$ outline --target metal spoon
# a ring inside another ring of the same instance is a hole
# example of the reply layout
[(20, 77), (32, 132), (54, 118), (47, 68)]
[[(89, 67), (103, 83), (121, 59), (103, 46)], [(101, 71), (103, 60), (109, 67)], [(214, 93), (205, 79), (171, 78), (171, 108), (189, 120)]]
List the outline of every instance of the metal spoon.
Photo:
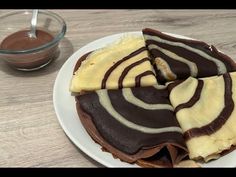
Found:
[(33, 10), (33, 12), (31, 22), (31, 29), (28, 34), (29, 34), (29, 37), (32, 38), (37, 38), (36, 33), (36, 28), (37, 20), (38, 10)]

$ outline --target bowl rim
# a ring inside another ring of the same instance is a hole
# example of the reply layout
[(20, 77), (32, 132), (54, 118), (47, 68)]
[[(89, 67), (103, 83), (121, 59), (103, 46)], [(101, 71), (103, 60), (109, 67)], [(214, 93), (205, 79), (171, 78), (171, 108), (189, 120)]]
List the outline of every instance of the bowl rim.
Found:
[[(53, 40), (47, 43), (31, 49), (21, 50), (10, 50), (0, 49), (0, 54), (29, 54), (33, 52), (37, 52), (41, 50), (45, 49), (54, 45), (58, 43), (64, 36), (66, 32), (67, 28), (67, 26), (64, 19), (62, 17), (55, 13), (51, 11), (46, 10), (42, 10), (40, 9), (38, 13), (44, 14), (50, 16), (58, 21), (62, 26), (60, 31), (53, 39)], [(32, 13), (32, 10), (16, 10), (9, 12), (5, 13), (0, 16), (0, 19), (11, 15), (16, 15), (20, 13)]]

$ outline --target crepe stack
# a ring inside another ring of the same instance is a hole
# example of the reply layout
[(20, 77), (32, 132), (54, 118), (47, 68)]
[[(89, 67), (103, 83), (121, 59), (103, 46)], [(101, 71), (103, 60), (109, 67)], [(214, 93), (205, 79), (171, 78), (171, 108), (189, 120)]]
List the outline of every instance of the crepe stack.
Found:
[(181, 167), (186, 166), (199, 167), (195, 162), (201, 159), (207, 161), (218, 158), (233, 149), (236, 143), (236, 113), (234, 108), (236, 83), (236, 64), (231, 58), (220, 52), (216, 48), (201, 41), (177, 38), (152, 29), (145, 28), (142, 36), (125, 35), (119, 40), (103, 48), (87, 53), (79, 59), (75, 66), (70, 86), (70, 91), (76, 94), (75, 98), (77, 111), (80, 119), (85, 128), (94, 141), (100, 144), (103, 150), (112, 154), (116, 158), (129, 163), (135, 163), (143, 167)]

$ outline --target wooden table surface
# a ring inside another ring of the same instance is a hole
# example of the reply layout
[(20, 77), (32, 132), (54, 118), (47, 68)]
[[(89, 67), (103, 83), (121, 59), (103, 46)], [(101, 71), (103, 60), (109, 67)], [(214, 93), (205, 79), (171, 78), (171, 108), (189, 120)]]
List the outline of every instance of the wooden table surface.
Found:
[[(67, 32), (60, 45), (61, 50), (61, 54), (59, 58), (48, 66), (38, 71), (25, 73), (13, 70), (0, 61), (0, 167), (104, 167), (96, 162), (81, 151), (70, 141), (59, 124), (54, 110), (52, 98), (54, 82), (58, 72), (63, 64), (73, 52), (90, 42), (97, 39), (108, 35), (130, 31), (139, 31), (143, 28), (148, 27), (157, 29), (163, 31), (184, 35), (194, 38), (199, 39), (214, 45), (233, 58), (236, 58), (236, 10), (51, 10), (62, 16), (65, 20), (67, 24)], [(8, 11), (10, 10), (0, 10), (0, 15)]]

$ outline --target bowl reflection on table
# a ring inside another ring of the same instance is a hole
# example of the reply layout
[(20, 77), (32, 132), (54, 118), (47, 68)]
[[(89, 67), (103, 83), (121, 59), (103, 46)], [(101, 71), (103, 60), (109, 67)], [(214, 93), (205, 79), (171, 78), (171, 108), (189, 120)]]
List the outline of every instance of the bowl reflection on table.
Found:
[[(30, 23), (32, 15), (32, 10), (16, 10), (0, 16), (0, 24), (4, 24), (0, 26), (0, 59), (4, 61), (11, 66), (19, 70), (28, 71), (36, 70), (45, 66), (53, 60), (57, 58), (59, 54), (59, 50), (58, 45), (60, 41), (64, 36), (66, 32), (66, 25), (64, 20), (58, 15), (52, 12), (44, 10), (39, 10), (37, 22), (37, 29), (36, 34), (38, 34), (37, 39), (29, 38), (28, 33), (30, 29)], [(42, 43), (42, 35), (47, 35), (51, 38)], [(34, 42), (37, 42), (37, 45), (34, 45)], [(28, 46), (25, 44), (28, 43)], [(21, 37), (17, 37), (21, 35)]]

